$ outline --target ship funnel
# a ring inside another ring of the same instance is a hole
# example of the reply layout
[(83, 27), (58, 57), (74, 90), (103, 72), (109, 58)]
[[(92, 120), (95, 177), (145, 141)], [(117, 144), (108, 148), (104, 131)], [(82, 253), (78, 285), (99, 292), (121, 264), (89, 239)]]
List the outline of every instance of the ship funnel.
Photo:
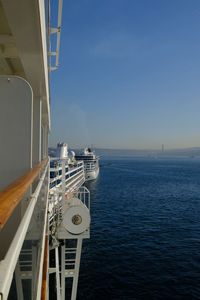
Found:
[(56, 157), (63, 158), (68, 158), (68, 145), (65, 143), (59, 143), (57, 144)]

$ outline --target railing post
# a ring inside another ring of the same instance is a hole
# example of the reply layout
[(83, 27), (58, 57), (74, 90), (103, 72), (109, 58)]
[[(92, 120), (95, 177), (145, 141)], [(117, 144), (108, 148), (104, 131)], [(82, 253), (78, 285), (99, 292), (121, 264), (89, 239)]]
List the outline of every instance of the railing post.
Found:
[(63, 205), (65, 201), (65, 195), (66, 183), (65, 180), (66, 182), (65, 175), (65, 160), (62, 160), (62, 201)]

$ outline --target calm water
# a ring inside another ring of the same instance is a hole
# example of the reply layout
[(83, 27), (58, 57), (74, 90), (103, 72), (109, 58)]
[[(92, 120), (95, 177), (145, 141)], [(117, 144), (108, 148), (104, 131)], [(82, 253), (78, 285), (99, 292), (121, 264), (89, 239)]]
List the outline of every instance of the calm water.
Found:
[[(146, 160), (138, 159), (109, 160), (113, 165), (106, 165), (100, 169), (100, 177), (94, 182), (88, 184), (91, 194), (91, 214), (92, 218), (91, 229), (91, 240), (84, 240), (79, 280), (78, 299), (86, 300), (93, 299), (189, 299), (200, 299), (200, 160), (192, 159), (169, 159)], [(110, 162), (106, 159), (105, 163)]]

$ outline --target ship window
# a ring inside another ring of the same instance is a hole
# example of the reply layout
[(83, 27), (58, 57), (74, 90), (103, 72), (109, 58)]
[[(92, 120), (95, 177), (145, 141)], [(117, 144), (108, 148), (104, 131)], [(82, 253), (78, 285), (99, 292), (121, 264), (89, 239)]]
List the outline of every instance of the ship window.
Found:
[(53, 188), (56, 184), (56, 182), (52, 182), (50, 185), (50, 188)]
[(51, 161), (50, 163), (50, 167), (53, 168), (55, 168), (57, 166), (57, 162), (55, 161)]
[(55, 176), (55, 172), (50, 172), (50, 178), (54, 178)]

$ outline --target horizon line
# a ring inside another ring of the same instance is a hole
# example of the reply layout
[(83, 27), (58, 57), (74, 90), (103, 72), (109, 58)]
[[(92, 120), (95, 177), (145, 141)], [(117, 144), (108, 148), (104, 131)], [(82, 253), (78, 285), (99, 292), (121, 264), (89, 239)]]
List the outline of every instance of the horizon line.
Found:
[[(89, 147), (93, 148), (92, 149), (106, 150), (110, 150), (127, 151), (162, 151), (162, 148), (110, 148), (98, 147), (92, 146), (94, 147), (88, 146)], [(195, 149), (200, 149), (200, 146), (189, 146), (187, 147), (183, 147), (169, 148), (165, 148), (164, 151), (178, 150)], [(68, 147), (71, 149), (79, 149), (86, 148), (87, 146), (82, 146), (78, 147)], [(48, 146), (48, 148), (55, 148), (58, 146)]]

